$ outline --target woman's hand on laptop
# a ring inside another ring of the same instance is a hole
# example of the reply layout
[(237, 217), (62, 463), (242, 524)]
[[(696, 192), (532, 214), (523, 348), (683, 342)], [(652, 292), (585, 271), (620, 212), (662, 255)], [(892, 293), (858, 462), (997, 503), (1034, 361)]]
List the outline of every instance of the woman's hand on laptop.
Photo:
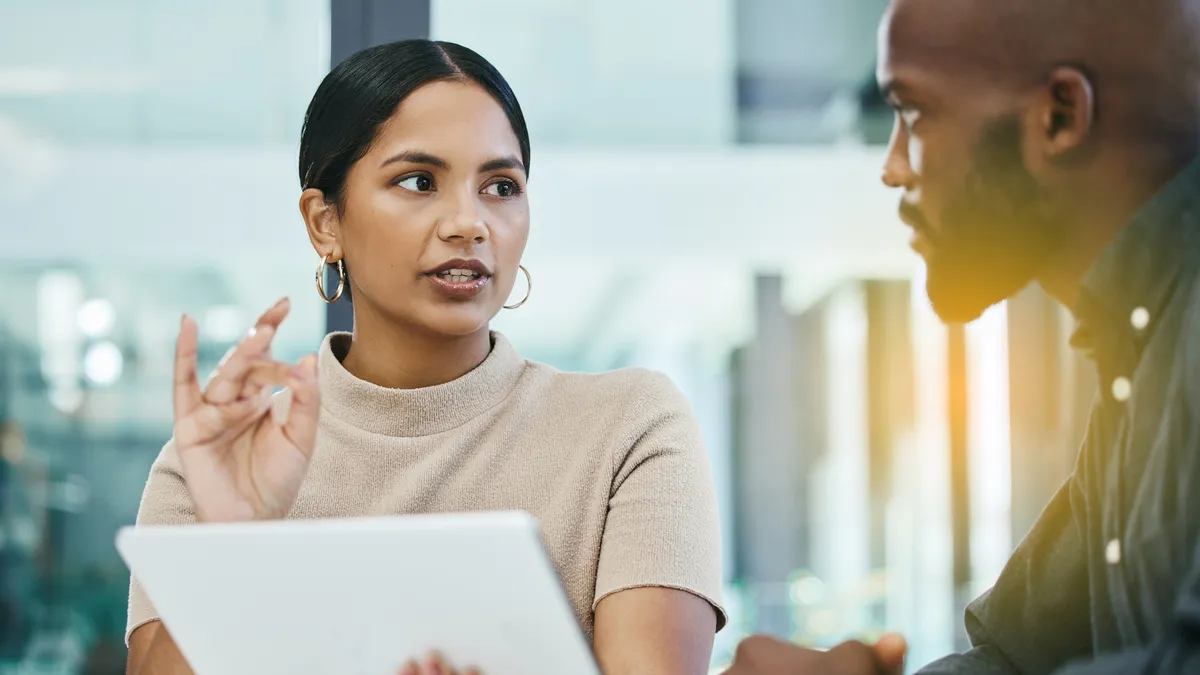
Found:
[(482, 675), (481, 671), (475, 668), (469, 668), (465, 670), (458, 670), (448, 665), (440, 654), (434, 653), (420, 663), (411, 660), (399, 671), (398, 675)]
[[(266, 311), (246, 337), (225, 356), (202, 391), (197, 376), (198, 327), (193, 318), (183, 317), (176, 350), (174, 393), (174, 441), (186, 482), (200, 522), (221, 522), (284, 518), (294, 503), (314, 449), (319, 406), (316, 358), (309, 354), (295, 366), (272, 359), (271, 341), (290, 308), (285, 298)], [(285, 413), (273, 414), (271, 387), (287, 386), (292, 397)]]

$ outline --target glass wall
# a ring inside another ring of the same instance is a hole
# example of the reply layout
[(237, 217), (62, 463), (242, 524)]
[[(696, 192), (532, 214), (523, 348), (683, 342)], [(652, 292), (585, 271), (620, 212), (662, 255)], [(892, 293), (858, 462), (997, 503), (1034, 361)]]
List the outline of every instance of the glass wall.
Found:
[(688, 148), (720, 146), (734, 140), (736, 125), (736, 48), (733, 29), (734, 0), (611, 0), (604, 2), (525, 0), (503, 3), (474, 0), (433, 1), (431, 37), (454, 41), (471, 47), (492, 61), (508, 79), (522, 101), (535, 147), (622, 146), (636, 148)]
[[(295, 150), (305, 105), (328, 65), (328, 3), (324, 0), (238, 0), (168, 3), (133, 0), (0, 0), (0, 283), (7, 293), (0, 311), (0, 589), (0, 666), (21, 673), (124, 673), (123, 632), (128, 573), (112, 546), (115, 529), (132, 522), (150, 464), (171, 432), (170, 385), (174, 341), (181, 312), (192, 313), (202, 325), (200, 367), (209, 370), (263, 308), (282, 294), (308, 297), (314, 261), (296, 210)], [(318, 303), (299, 303), (277, 344), (296, 358), (324, 334), (324, 314)]]

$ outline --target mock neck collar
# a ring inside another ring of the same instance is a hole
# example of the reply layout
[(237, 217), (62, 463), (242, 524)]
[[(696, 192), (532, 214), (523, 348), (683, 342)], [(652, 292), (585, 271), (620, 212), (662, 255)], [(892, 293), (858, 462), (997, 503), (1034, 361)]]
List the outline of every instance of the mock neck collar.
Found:
[(483, 414), (501, 403), (515, 387), (527, 363), (501, 334), (492, 332), (492, 350), (482, 363), (458, 379), (440, 385), (414, 389), (390, 389), (361, 380), (346, 370), (341, 361), (349, 350), (352, 338), (350, 333), (331, 333), (323, 340), (318, 357), (322, 406), (337, 419), (371, 433), (401, 437), (429, 436), (454, 429)]

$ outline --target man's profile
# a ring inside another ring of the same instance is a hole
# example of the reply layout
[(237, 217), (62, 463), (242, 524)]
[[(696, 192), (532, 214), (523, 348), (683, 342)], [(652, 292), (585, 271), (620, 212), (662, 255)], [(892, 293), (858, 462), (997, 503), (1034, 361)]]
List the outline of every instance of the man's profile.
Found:
[[(1102, 386), (1074, 472), (1011, 558), (995, 586), (969, 607), (965, 623), (974, 648), (919, 670), (925, 675), (972, 673), (1090, 675), (1200, 672), (1200, 0), (893, 0), (880, 27), (878, 84), (897, 114), (882, 181), (901, 193), (901, 217), (913, 230), (913, 246), (926, 262), (928, 296), (946, 322), (969, 322), (1034, 281), (1072, 311), (1079, 325), (1071, 343), (1093, 359)], [(900, 672), (904, 647), (896, 638), (871, 646), (851, 642), (821, 653), (759, 637), (744, 644), (730, 673), (838, 673), (843, 675)]]

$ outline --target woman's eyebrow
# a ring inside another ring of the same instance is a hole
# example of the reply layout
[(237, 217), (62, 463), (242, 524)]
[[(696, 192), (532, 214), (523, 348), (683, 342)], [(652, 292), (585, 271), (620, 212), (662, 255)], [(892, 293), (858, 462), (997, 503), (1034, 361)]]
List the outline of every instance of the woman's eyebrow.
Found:
[(426, 152), (414, 150), (405, 150), (383, 161), (380, 166), (380, 169), (394, 163), (409, 163), (427, 165), (442, 169), (449, 169), (449, 163), (442, 159), (436, 156)]
[(510, 156), (499, 157), (491, 159), (483, 163), (479, 168), (480, 172), (486, 172), (504, 169), (514, 169), (524, 171), (524, 164), (517, 156), (509, 155)]

